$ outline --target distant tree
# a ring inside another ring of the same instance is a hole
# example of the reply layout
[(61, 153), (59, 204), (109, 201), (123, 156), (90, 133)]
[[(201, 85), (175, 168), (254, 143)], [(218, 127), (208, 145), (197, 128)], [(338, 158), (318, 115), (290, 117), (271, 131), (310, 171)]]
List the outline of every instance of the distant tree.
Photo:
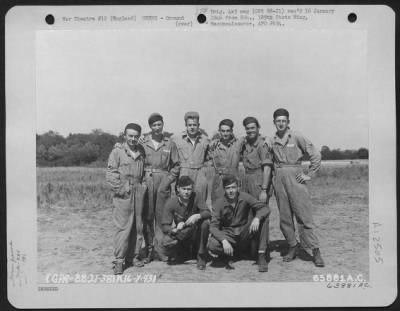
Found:
[(329, 160), (339, 160), (343, 159), (341, 150), (339, 149), (333, 149), (332, 151), (331, 149), (329, 156)]
[(328, 160), (330, 157), (330, 152), (331, 152), (329, 147), (327, 146), (322, 146), (321, 150), (321, 154), (322, 160)]
[(93, 129), (91, 133), (92, 134), (95, 136), (103, 135), (104, 133), (102, 129)]
[(357, 151), (355, 150), (344, 150), (342, 154), (342, 158), (345, 159), (350, 160), (348, 159), (352, 160), (357, 158)]
[(64, 155), (66, 150), (66, 145), (64, 144), (57, 144), (59, 145), (50, 146), (48, 149), (47, 156), (47, 160), (49, 161), (53, 161), (61, 159)]
[(47, 154), (47, 148), (42, 144), (38, 145), (37, 144), (36, 155), (36, 164), (40, 166), (45, 164), (47, 160), (48, 155)]
[(98, 135), (95, 136), (93, 143), (97, 146), (98, 146), (99, 150), (98, 160), (102, 161), (107, 160), (109, 154), (113, 148), (113, 147), (118, 140), (118, 137), (114, 135), (106, 133), (103, 132), (102, 134)]
[(358, 158), (361, 159), (368, 159), (369, 157), (369, 152), (367, 148), (359, 148), (357, 152)]
[(65, 138), (54, 131), (49, 131), (45, 133), (36, 137), (37, 138), (36, 141), (37, 145), (44, 145), (46, 149), (48, 149), (52, 146), (56, 146), (54, 145), (65, 143)]

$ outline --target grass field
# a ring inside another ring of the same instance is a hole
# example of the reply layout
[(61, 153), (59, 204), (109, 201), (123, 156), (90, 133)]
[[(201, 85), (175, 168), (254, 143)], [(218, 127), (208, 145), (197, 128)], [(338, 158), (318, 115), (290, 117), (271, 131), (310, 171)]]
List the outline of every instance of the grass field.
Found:
[[(369, 279), (368, 224), (368, 165), (356, 163), (338, 166), (334, 163), (328, 163), (322, 166), (319, 176), (308, 185), (313, 200), (314, 220), (318, 227), (317, 233), (320, 238), (321, 250), (326, 266), (318, 269), (310, 262), (297, 259), (289, 263), (283, 263), (280, 252), (273, 251), (268, 273), (258, 273), (253, 261), (247, 260), (235, 262), (236, 269), (230, 271), (220, 267), (211, 267), (209, 262), (205, 271), (198, 271), (195, 266), (195, 261), (188, 261), (182, 265), (172, 266), (156, 261), (142, 268), (129, 268), (124, 272), (133, 276), (141, 274), (150, 274), (157, 275), (157, 282), (205, 282), (288, 281), (312, 281), (313, 274), (339, 274), (356, 276), (361, 273), (365, 279)], [(112, 205), (112, 196), (105, 182), (105, 169), (97, 168), (38, 168), (37, 172), (38, 276), (39, 282), (45, 282), (46, 273), (77, 273), (110, 274), (113, 260), (111, 211)], [(283, 236), (279, 229), (279, 216), (275, 200), (273, 197), (270, 202), (272, 212), (270, 223), (270, 240), (276, 245), (282, 242)]]

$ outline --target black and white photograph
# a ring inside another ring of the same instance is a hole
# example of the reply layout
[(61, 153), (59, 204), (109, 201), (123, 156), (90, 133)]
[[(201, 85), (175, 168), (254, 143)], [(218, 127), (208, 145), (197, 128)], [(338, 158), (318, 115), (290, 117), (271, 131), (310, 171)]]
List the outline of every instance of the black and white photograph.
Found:
[[(388, 7), (336, 6), (159, 6), (83, 7), (16, 7), (6, 17), (7, 113), (8, 269), (9, 299), (14, 306), (86, 307), (323, 306), (312, 290), (321, 294), (328, 306), (388, 305), (396, 296), (396, 250), (394, 48), (394, 14)], [(29, 172), (25, 184), (16, 182), (25, 173), (8, 174), (20, 164), (22, 156), (28, 158), (23, 165)], [(11, 151), (19, 149), (13, 139), (20, 139), (25, 132), (29, 142), (26, 151), (17, 156)], [(131, 292), (136, 291), (125, 303), (116, 297)], [(12, 224), (26, 225), (27, 230), (21, 238), (20, 227)], [(386, 22), (378, 25), (374, 14), (380, 15)], [(371, 293), (387, 293), (375, 301)], [(292, 297), (279, 295), (284, 290), (294, 293)], [(84, 298), (84, 292), (99, 301)], [(106, 297), (107, 288), (115, 297)], [(22, 295), (24, 286), (31, 294)]]

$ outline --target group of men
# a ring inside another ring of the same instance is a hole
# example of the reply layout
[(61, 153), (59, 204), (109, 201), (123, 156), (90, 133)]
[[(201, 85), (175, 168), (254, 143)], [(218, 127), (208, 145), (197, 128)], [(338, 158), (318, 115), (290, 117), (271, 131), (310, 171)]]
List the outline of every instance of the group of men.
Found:
[[(211, 141), (200, 128), (199, 113), (190, 111), (184, 115), (186, 130), (174, 136), (163, 130), (164, 120), (160, 114), (154, 112), (147, 120), (152, 131), (143, 135), (141, 126), (135, 123), (127, 124), (124, 130), (124, 143), (115, 145), (110, 155), (107, 170), (107, 181), (114, 193), (113, 201), (114, 241), (114, 274), (121, 274), (129, 266), (142, 267), (156, 258), (169, 264), (179, 264), (190, 256), (197, 256), (197, 269), (204, 270), (208, 259), (222, 259), (227, 269), (235, 269), (234, 260), (245, 253), (255, 257), (260, 272), (268, 272), (269, 252), (269, 199), (274, 191), (280, 215), (280, 227), (289, 247), (283, 261), (287, 262), (295, 259), (301, 249), (312, 249), (312, 259), (317, 267), (324, 267), (312, 215), (312, 206), (306, 183), (319, 171), (321, 160), (320, 153), (307, 138), (289, 128), (289, 113), (285, 108), (274, 111), (273, 120), (277, 131), (273, 137), (260, 136), (260, 124), (256, 118), (248, 117), (243, 120), (246, 136), (238, 139), (233, 133), (234, 123), (229, 118), (219, 122), (219, 134)], [(307, 174), (303, 171), (300, 159), (306, 152), (310, 157), (310, 166)], [(206, 172), (209, 167), (215, 169), (210, 190)], [(245, 171), (243, 176), (238, 172), (241, 161)], [(296, 237), (294, 217), (297, 224), (299, 243)], [(175, 183), (175, 191), (170, 187)]]

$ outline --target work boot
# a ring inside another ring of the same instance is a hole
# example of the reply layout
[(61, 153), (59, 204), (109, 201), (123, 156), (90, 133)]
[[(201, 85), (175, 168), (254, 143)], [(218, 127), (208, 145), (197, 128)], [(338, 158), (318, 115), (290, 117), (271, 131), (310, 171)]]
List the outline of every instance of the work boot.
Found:
[(205, 270), (206, 268), (206, 264), (205, 255), (203, 254), (198, 254), (197, 257), (197, 269), (201, 270)]
[(298, 247), (298, 251), (297, 254), (300, 259), (304, 261), (314, 261), (314, 260), (313, 256), (302, 247), (300, 247), (302, 246)]
[(261, 272), (267, 272), (268, 270), (268, 265), (266, 253), (259, 253), (258, 256), (258, 271)]
[(312, 250), (314, 259), (314, 263), (316, 267), (324, 267), (325, 265), (323, 260), (321, 256), (319, 248), (315, 248)]
[(119, 262), (115, 261), (112, 263), (114, 263), (113, 270), (115, 275), (123, 274), (123, 262)]
[(170, 265), (174, 265), (183, 264), (185, 260), (181, 250), (177, 250), (173, 252), (172, 256), (168, 256), (168, 260), (167, 264)]
[(144, 265), (144, 263), (140, 257), (140, 255), (139, 257), (138, 255), (134, 257), (133, 262), (133, 266), (136, 267), (143, 267)]
[(225, 268), (228, 270), (234, 270), (235, 268), (233, 264), (234, 263), (233, 258), (232, 256), (226, 256), (226, 264)]
[(298, 245), (296, 244), (295, 246), (291, 247), (289, 247), (288, 253), (283, 257), (283, 261), (285, 262), (289, 262), (295, 259), (297, 255), (297, 251)]
[(148, 249), (146, 258), (144, 258), (143, 263), (146, 264), (151, 263), (149, 262), (153, 261), (153, 249), (154, 248), (150, 247)]
[(129, 258), (125, 258), (124, 265), (123, 264), (124, 269), (126, 269), (133, 266), (133, 258), (131, 257)]

